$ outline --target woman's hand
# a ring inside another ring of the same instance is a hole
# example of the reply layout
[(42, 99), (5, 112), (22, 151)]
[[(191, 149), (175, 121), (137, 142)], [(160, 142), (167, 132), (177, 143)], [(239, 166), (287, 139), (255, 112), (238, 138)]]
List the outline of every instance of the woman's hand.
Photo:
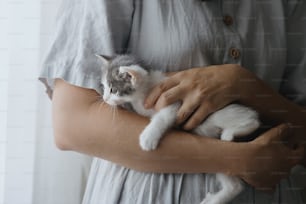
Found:
[(244, 180), (251, 185), (259, 189), (269, 191), (274, 189), (277, 184), (279, 184), (280, 180), (287, 177), (290, 172), (291, 168), (301, 163), (304, 155), (304, 147), (300, 145), (295, 147), (289, 147), (293, 145), (288, 145), (288, 140), (290, 139), (291, 133), (290, 127), (288, 125), (282, 124), (268, 131), (253, 141), (250, 142), (250, 152), (248, 152), (248, 158), (241, 172), (238, 176)]
[(232, 102), (239, 99), (241, 93), (240, 89), (249, 87), (241, 87), (238, 82), (244, 77), (244, 69), (238, 65), (230, 64), (225, 65), (211, 66), (204, 68), (195, 68), (183, 71), (181, 71), (169, 76), (169, 78), (159, 85), (154, 88), (153, 89), (145, 101), (145, 108), (151, 108), (154, 106), (157, 110), (181, 100), (182, 104), (177, 115), (177, 123), (180, 124), (188, 120), (183, 127), (187, 130), (192, 129), (198, 125), (210, 114)]

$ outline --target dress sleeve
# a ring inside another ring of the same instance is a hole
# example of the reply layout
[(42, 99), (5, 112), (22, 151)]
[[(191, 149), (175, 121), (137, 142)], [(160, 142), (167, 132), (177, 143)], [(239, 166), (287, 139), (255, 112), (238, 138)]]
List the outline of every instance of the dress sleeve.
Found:
[(287, 24), (287, 66), (285, 71), (283, 80), (281, 88), (281, 93), (296, 103), (306, 107), (306, 11), (306, 2), (303, 0), (296, 0), (294, 1), (288, 1)]
[(41, 72), (38, 78), (47, 86), (47, 92), (51, 97), (53, 88), (53, 83), (55, 78), (59, 78), (64, 80), (71, 84), (87, 88), (94, 89), (101, 94), (100, 79), (101, 77), (100, 64), (95, 54), (100, 54), (109, 55), (118, 54), (126, 52), (131, 27), (134, 8), (134, 0), (82, 0), (80, 1), (72, 0), (70, 1), (62, 1), (58, 14), (53, 39), (43, 61)]

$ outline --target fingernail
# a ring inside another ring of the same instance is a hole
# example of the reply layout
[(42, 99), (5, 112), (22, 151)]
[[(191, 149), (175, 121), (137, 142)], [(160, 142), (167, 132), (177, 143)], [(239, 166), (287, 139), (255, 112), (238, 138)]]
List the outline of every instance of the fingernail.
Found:
[(144, 107), (147, 109), (148, 108), (148, 104), (146, 103), (144, 103)]
[(289, 133), (291, 130), (291, 124), (289, 123), (285, 123), (285, 125), (281, 127), (283, 128), (281, 130), (286, 133)]

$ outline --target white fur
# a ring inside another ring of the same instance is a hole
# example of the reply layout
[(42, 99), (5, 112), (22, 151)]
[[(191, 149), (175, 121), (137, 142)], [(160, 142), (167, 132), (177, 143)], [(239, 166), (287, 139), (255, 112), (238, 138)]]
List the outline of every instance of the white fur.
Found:
[[(138, 66), (124, 67), (120, 67), (120, 72), (128, 71), (130, 68), (139, 73), (143, 80), (136, 80), (135, 87), (137, 91), (133, 95), (128, 98), (124, 98), (125, 102), (130, 102), (136, 112), (141, 115), (151, 117), (151, 121), (142, 132), (140, 136), (140, 145), (143, 150), (147, 151), (156, 149), (160, 140), (166, 132), (168, 130), (172, 128), (175, 122), (177, 112), (180, 106), (180, 102), (170, 105), (155, 113), (154, 110), (148, 110), (144, 108), (143, 103), (146, 96), (150, 89), (166, 78), (162, 72), (147, 72), (137, 65)], [(236, 104), (231, 104), (212, 114), (200, 125), (194, 129), (194, 132), (199, 135), (219, 138), (223, 140), (230, 141), (236, 136), (244, 136), (249, 134), (258, 128), (260, 124), (258, 118), (257, 113), (253, 110), (244, 106)], [(240, 193), (243, 189), (242, 181), (238, 178), (219, 173), (215, 176), (221, 185), (221, 190), (214, 194), (209, 192), (201, 204), (221, 204), (229, 202)], [(109, 89), (105, 82), (105, 78), (102, 78), (102, 83), (104, 84), (105, 92), (103, 97), (105, 101), (111, 105), (120, 105), (123, 99), (121, 99), (109, 93)]]
[[(203, 135), (223, 139), (221, 140), (232, 141), (235, 136), (243, 136), (247, 135), (251, 133), (258, 128), (260, 124), (259, 122), (257, 113), (253, 110), (247, 107), (236, 104), (231, 104), (216, 112), (211, 115), (200, 125), (194, 129), (194, 132), (199, 135)], [(242, 182), (239, 178), (225, 175), (226, 174), (217, 173), (216, 178), (220, 182), (221, 186), (221, 190), (214, 194), (209, 192), (201, 203), (202, 204), (224, 204), (230, 201), (238, 195), (242, 191), (244, 187)]]
[(168, 130), (172, 127), (175, 122), (176, 118), (176, 112), (177, 112), (180, 105), (180, 104), (176, 103), (166, 107), (154, 114), (150, 122), (143, 131), (140, 136), (140, 145), (142, 149), (147, 151), (156, 149), (157, 146), (161, 138), (165, 133)]

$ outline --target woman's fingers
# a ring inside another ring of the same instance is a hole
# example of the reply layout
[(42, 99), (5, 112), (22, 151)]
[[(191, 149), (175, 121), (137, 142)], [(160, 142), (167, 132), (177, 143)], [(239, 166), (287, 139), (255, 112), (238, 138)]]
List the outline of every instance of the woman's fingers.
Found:
[(186, 97), (177, 113), (177, 124), (180, 124), (187, 120), (188, 117), (199, 107), (200, 103), (200, 101), (198, 100), (196, 100), (191, 97)]
[(289, 145), (288, 141), (295, 133), (290, 129), (290, 125), (286, 124), (282, 124), (271, 129), (253, 141), (248, 144), (255, 144), (256, 147), (255, 150), (251, 155), (252, 161), (248, 161), (246, 173), (251, 172), (256, 172), (256, 174), (242, 174), (242, 178), (252, 185), (261, 190), (273, 189), (274, 186), (278, 184), (281, 179), (287, 178), (290, 171), (292, 167), (301, 163), (304, 155), (304, 146), (300, 145), (293, 147)]
[(169, 89), (163, 93), (162, 93), (158, 99), (155, 104), (155, 109), (158, 110), (159, 110), (164, 107), (179, 101), (182, 101), (186, 93), (182, 88), (182, 87), (178, 85)]
[(151, 90), (144, 103), (144, 106), (147, 108), (152, 108), (155, 104), (161, 95), (169, 89), (173, 87), (178, 85), (180, 83), (175, 78), (171, 77), (169, 78), (163, 82), (156, 86)]
[(271, 136), (272, 142), (273, 140), (276, 141), (288, 141), (288, 140), (292, 133), (291, 129), (289, 124), (280, 124), (280, 125), (272, 129), (277, 132), (276, 134), (272, 134)]
[(287, 145), (289, 140), (293, 135), (294, 134), (290, 126), (290, 124), (282, 124), (272, 129), (271, 131), (275, 131), (277, 133), (271, 134), (270, 135), (269, 140), (274, 143), (278, 143), (284, 146), (283, 147), (283, 148), (287, 148), (288, 153), (287, 154), (287, 159), (291, 161), (291, 165), (296, 165), (302, 162), (304, 155), (304, 146), (302, 145), (295, 145), (295, 147), (294, 147)]
[(304, 157), (305, 149), (303, 145), (300, 145), (295, 148), (296, 149), (291, 149), (291, 154), (288, 158), (288, 160), (290, 160), (293, 166), (296, 165), (298, 165), (302, 163)]
[(193, 114), (188, 120), (184, 126), (185, 131), (186, 130), (190, 130), (193, 129), (199, 125), (201, 123), (202, 123), (205, 118), (207, 118), (207, 116), (213, 112), (212, 106), (207, 103), (202, 103)]
[(263, 140), (264, 143), (270, 143), (276, 145), (280, 145), (280, 149), (281, 147), (286, 153), (284, 156), (289, 160), (290, 160), (291, 165), (290, 166), (299, 164), (303, 159), (304, 155), (304, 146), (302, 145), (296, 145), (294, 148), (289, 145), (288, 140), (292, 137), (294, 133), (291, 129), (289, 124), (281, 124), (276, 127), (275, 127), (268, 131), (265, 137), (259, 137), (258, 140)]
[(274, 127), (267, 131), (264, 137), (259, 137), (253, 141), (256, 142), (257, 142), (265, 144), (271, 143), (271, 142), (283, 144), (286, 139), (290, 136), (290, 129), (288, 124), (281, 124), (275, 127)]

